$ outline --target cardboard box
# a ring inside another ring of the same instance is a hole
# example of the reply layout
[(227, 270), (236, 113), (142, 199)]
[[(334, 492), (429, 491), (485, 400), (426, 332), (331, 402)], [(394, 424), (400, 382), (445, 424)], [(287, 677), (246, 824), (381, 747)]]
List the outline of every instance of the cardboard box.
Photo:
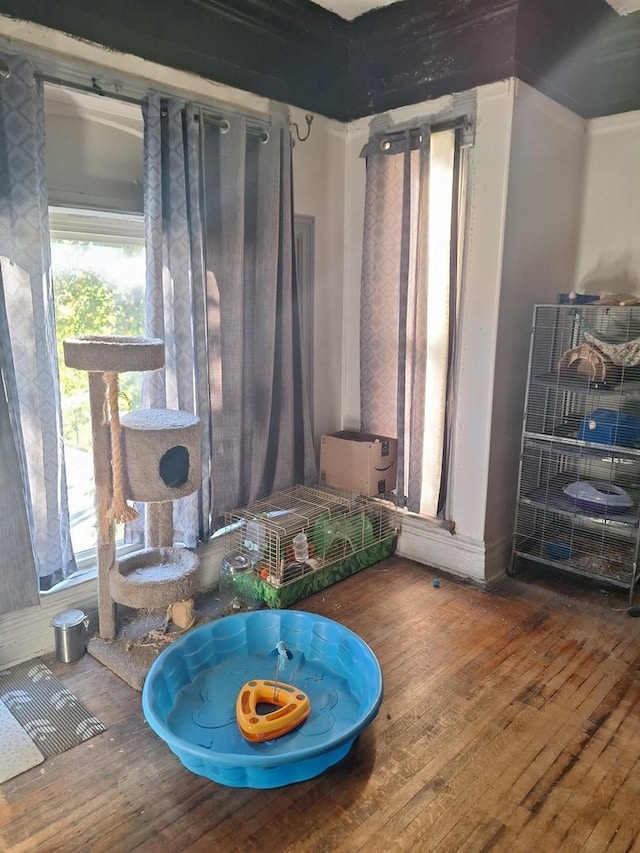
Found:
[(320, 484), (358, 493), (367, 496), (373, 496), (394, 490), (396, 486), (397, 467), (397, 439), (349, 430), (343, 430), (335, 433), (322, 435), (321, 440), (320, 467)]

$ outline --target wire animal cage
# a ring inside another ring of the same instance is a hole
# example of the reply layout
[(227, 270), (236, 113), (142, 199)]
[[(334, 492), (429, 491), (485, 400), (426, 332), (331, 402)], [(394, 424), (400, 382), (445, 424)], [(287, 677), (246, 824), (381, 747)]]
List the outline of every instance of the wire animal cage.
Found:
[(534, 308), (529, 370), (524, 417), (513, 552), (511, 571), (523, 560), (543, 563), (575, 574), (627, 588), (631, 600), (636, 581), (640, 495), (640, 307), (541, 305)]
[[(234, 581), (238, 593), (272, 607), (285, 607), (382, 559), (391, 553), (398, 530), (398, 519), (395, 505), (385, 500), (364, 497), (323, 487), (294, 486), (243, 508), (226, 513), (226, 556), (230, 561), (240, 557), (251, 569), (238, 574)], [(306, 559), (296, 557), (293, 539), (302, 533), (306, 538)]]

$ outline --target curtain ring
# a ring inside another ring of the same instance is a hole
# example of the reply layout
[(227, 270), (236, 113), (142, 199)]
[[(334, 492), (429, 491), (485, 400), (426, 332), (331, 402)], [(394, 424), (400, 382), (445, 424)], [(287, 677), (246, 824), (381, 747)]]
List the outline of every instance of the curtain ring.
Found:
[(228, 133), (231, 128), (230, 122), (226, 119), (223, 119), (220, 125), (220, 132), (223, 134)]
[(392, 147), (392, 143), (388, 140), (382, 140), (380, 143), (380, 148), (384, 151), (389, 151)]
[(261, 144), (265, 144), (269, 141), (270, 137), (270, 136), (269, 132), (265, 130), (265, 131), (262, 132), (261, 138), (260, 140)]

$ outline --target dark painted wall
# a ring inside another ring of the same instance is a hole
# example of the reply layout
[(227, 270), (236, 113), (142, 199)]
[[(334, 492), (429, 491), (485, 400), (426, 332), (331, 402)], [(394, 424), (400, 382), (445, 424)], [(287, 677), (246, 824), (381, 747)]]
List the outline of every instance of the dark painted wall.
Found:
[(0, 0), (0, 13), (35, 22), (125, 53), (130, 53), (161, 64), (187, 71), (277, 100), (331, 116), (342, 97), (348, 57), (347, 22), (307, 0)]
[(620, 18), (604, 0), (519, 0), (517, 26), (516, 75), (586, 118), (621, 112), (640, 107), (640, 13)]
[(405, 0), (405, 2), (380, 9), (356, 19), (351, 26), (348, 78), (349, 95), (346, 107), (349, 119), (378, 113), (395, 107), (465, 90), (475, 86), (512, 76), (515, 68), (516, 29), (518, 0), (495, 0), (471, 3), (466, 0)]
[(602, 0), (405, 0), (348, 22), (306, 0), (63, 0), (0, 0), (0, 14), (36, 22), (81, 38), (341, 120), (357, 118), (516, 75), (585, 118), (640, 108), (640, 12), (621, 18)]

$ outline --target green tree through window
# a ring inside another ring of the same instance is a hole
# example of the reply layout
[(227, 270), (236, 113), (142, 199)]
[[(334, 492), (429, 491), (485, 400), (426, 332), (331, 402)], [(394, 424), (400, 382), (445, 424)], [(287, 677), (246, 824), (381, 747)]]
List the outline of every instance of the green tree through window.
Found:
[[(57, 347), (62, 404), (63, 429), (73, 544), (77, 554), (95, 547), (94, 495), (88, 381), (87, 372), (70, 369), (64, 364), (63, 339), (86, 334), (136, 336), (144, 334), (144, 247), (140, 245), (106, 245), (96, 242), (72, 240), (52, 240), (52, 264), (54, 283)], [(123, 373), (120, 378), (121, 410), (140, 407), (141, 373)]]

